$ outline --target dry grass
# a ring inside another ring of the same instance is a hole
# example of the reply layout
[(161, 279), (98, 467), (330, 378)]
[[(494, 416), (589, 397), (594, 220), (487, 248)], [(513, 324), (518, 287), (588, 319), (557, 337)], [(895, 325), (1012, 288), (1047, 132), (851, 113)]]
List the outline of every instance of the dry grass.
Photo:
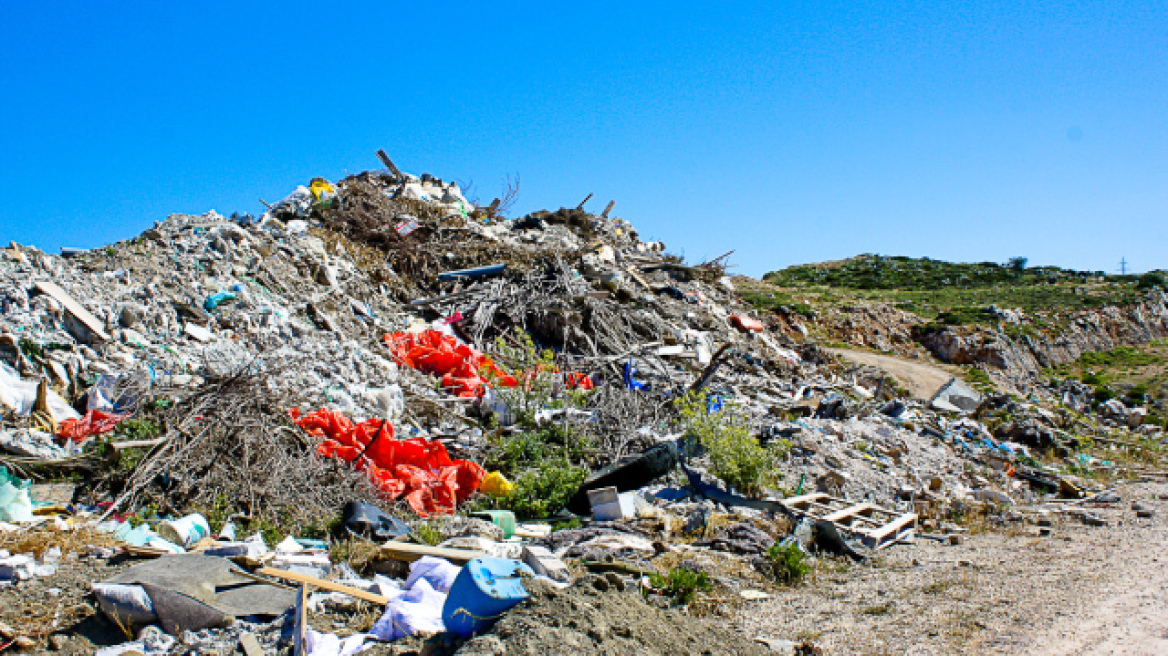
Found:
[(114, 546), (117, 542), (109, 535), (90, 527), (86, 527), (62, 531), (49, 528), (35, 527), (27, 529), (0, 533), (0, 549), (6, 550), (13, 554), (32, 554), (39, 560), (46, 550), (59, 546), (63, 556), (73, 553), (86, 553), (90, 546)]

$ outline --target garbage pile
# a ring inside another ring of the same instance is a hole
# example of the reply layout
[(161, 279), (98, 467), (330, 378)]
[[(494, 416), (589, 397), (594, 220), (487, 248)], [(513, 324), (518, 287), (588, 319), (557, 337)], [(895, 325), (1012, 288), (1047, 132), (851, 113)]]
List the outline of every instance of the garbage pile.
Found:
[[(100, 653), (160, 653), (295, 643), (299, 653), (342, 654), (376, 641), (441, 639), (431, 649), (476, 653), (497, 619), (522, 602), (530, 619), (530, 590), (638, 591), (667, 605), (690, 599), (677, 582), (727, 570), (737, 593), (775, 585), (766, 554), (785, 548), (856, 556), (932, 533), (958, 532), (951, 510), (1033, 504), (1049, 493), (1086, 497), (1090, 487), (1066, 472), (1094, 464), (1072, 458), (1079, 421), (1027, 402), (987, 398), (955, 379), (930, 400), (903, 398), (882, 371), (843, 365), (810, 342), (796, 342), (738, 297), (724, 257), (691, 266), (640, 236), (629, 222), (579, 207), (512, 218), (468, 201), (455, 184), (401, 173), (384, 157), (388, 169), (300, 187), (261, 216), (173, 215), (133, 239), (104, 248), (56, 256), (13, 243), (0, 254), (0, 536), (57, 531), (107, 537), (132, 562), (91, 585), (96, 606), (119, 627), (158, 627)], [(49, 560), (0, 551), (0, 587), (52, 574)], [(630, 638), (616, 627), (570, 634), (584, 653), (609, 639)], [(32, 480), (76, 480), (67, 499), (43, 500)], [(311, 617), (336, 614), (370, 620), (339, 633)], [(69, 628), (48, 619), (20, 636), (35, 643)], [(1070, 462), (1038, 462), (1052, 446)], [(738, 638), (710, 627), (709, 644)]]

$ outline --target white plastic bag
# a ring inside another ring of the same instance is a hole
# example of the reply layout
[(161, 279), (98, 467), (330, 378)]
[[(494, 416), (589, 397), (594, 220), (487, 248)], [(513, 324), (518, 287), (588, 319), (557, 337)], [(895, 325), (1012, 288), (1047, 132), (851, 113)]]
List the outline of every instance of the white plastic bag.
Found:
[(149, 624), (157, 620), (152, 601), (142, 586), (100, 583), (93, 583), (92, 588), (101, 609), (114, 622), (127, 628), (138, 625)]
[(419, 578), (412, 588), (389, 603), (384, 613), (371, 630), (370, 634), (382, 641), (390, 641), (400, 637), (415, 635), (420, 632), (433, 633), (445, 632), (445, 627), (441, 616), (447, 595), (434, 590), (425, 578)]
[(462, 568), (451, 563), (445, 559), (429, 556), (425, 556), (410, 564), (410, 572), (404, 587), (408, 590), (412, 589), (417, 581), (424, 578), (434, 590), (444, 593), (448, 593), (452, 585)]

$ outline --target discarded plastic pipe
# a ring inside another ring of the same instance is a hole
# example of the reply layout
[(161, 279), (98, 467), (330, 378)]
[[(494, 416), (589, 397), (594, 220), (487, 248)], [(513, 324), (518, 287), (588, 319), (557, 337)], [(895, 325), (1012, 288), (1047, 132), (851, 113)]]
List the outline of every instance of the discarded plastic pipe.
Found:
[(449, 281), (461, 278), (477, 279), (502, 274), (506, 268), (506, 264), (500, 264), (481, 267), (440, 273), (438, 277), (439, 281)]

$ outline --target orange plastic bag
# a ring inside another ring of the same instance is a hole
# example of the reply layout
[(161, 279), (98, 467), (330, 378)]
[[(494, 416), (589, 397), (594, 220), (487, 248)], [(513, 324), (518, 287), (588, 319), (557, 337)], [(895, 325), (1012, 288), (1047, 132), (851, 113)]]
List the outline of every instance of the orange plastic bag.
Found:
[(92, 435), (110, 432), (124, 419), (126, 415), (113, 414), (95, 410), (91, 410), (79, 419), (69, 418), (61, 422), (57, 431), (56, 436), (72, 442), (80, 442)]
[(312, 435), (323, 438), (316, 451), (320, 456), (344, 461), (364, 472), (383, 495), (391, 500), (405, 496), (407, 503), (421, 516), (453, 513), (457, 503), (464, 501), (480, 487), (485, 476), (485, 470), (475, 462), (464, 460), (451, 460), (442, 443), (418, 437), (395, 440), (393, 427), (386, 421), (373, 418), (357, 424), (339, 412), (323, 409), (301, 416), (299, 410), (293, 409), (288, 412), (298, 425)]
[(487, 383), (484, 373), (497, 379), (499, 385), (510, 387), (517, 385), (516, 380), (498, 367), (488, 356), (467, 345), (459, 343), (454, 337), (435, 330), (421, 332), (396, 332), (384, 335), (384, 340), (395, 360), (401, 366), (407, 366), (428, 374), (442, 376), (443, 387), (462, 397), (475, 397), (483, 395)]

